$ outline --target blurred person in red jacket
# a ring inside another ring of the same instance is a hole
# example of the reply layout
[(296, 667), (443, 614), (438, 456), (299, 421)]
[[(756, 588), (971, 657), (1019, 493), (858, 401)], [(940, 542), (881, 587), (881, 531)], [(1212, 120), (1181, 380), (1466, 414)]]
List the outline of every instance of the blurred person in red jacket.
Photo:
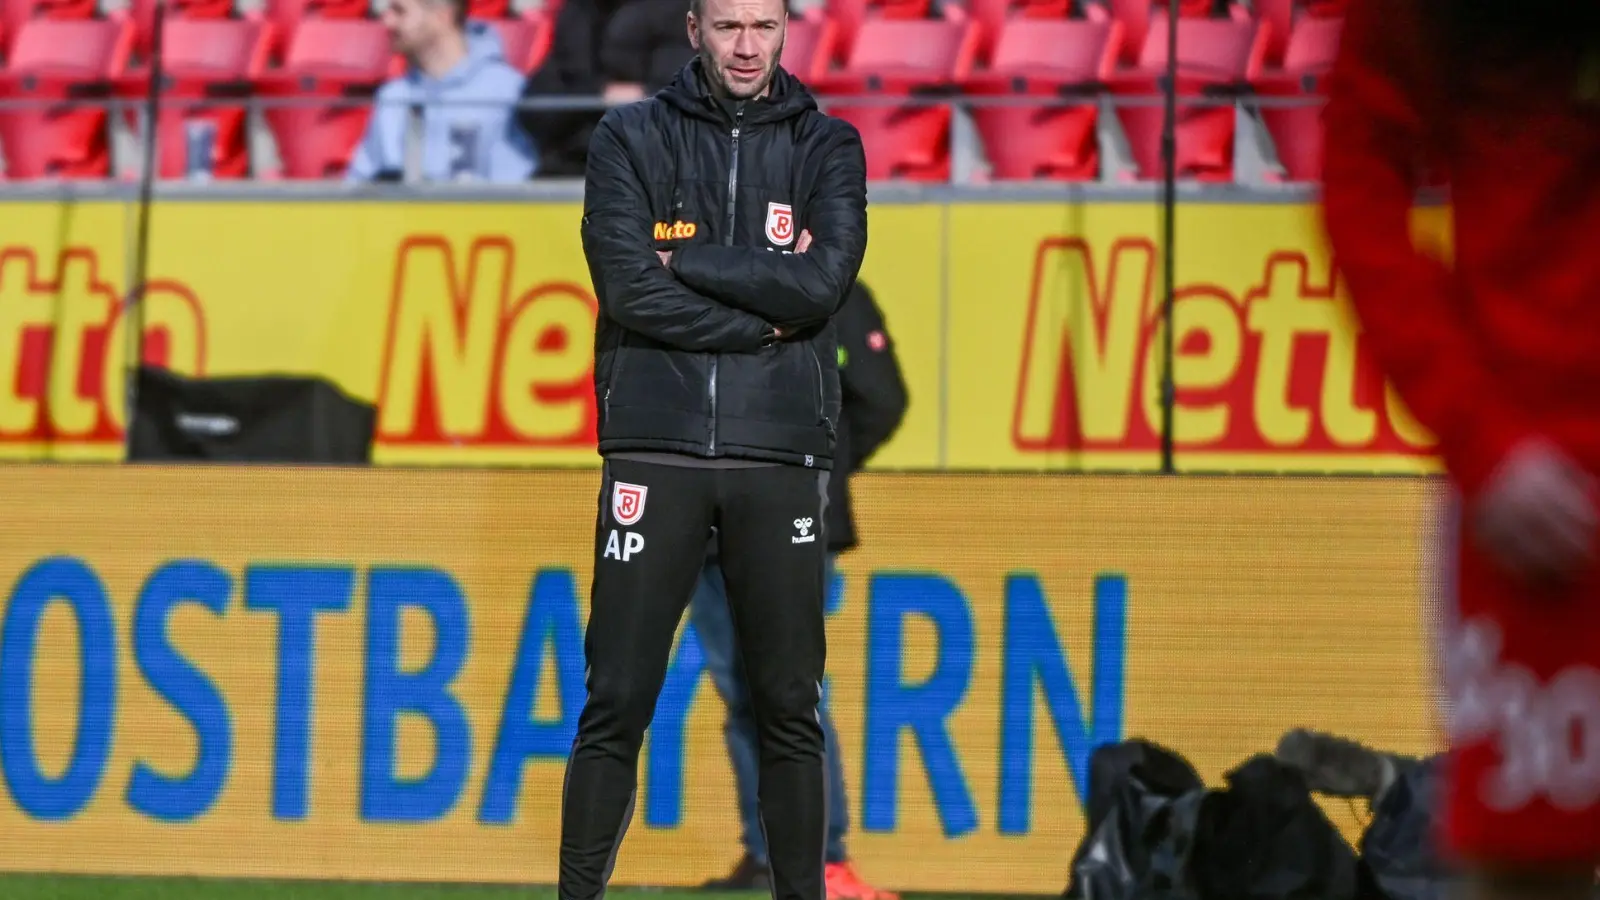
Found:
[[(1475, 895), (1494, 900), (1587, 898), (1600, 854), (1600, 569), (1596, 565), (1596, 473), (1600, 471), (1600, 254), (1592, 246), (1600, 234), (1600, 1), (1577, 0), (1351, 0), (1326, 112), (1324, 215), (1336, 260), (1375, 360), (1417, 418), (1434, 433), (1455, 491), (1444, 581), (1453, 598), (1442, 623), (1452, 765), (1444, 812), (1446, 845), (1469, 870)], [(1449, 191), (1454, 231), (1453, 262), (1418, 249), (1412, 238), (1412, 211), (1424, 168)]]

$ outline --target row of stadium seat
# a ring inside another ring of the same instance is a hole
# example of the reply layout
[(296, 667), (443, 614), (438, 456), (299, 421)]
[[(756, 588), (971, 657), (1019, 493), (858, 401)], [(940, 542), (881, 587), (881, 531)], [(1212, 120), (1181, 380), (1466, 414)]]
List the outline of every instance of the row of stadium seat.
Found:
[[(957, 116), (970, 116), (995, 178), (1095, 179), (1102, 176), (1101, 148), (1108, 130), (1120, 132), (1137, 178), (1158, 177), (1160, 107), (1153, 102), (1166, 61), (1166, 16), (1143, 2), (1144, 20), (1124, 14), (1140, 4), (1112, 2), (1106, 15), (1045, 15), (1043, 4), (1066, 0), (978, 0), (941, 18), (914, 17), (904, 8), (927, 0), (887, 0), (873, 8), (859, 0), (834, 0), (827, 9), (792, 23), (783, 63), (831, 101), (829, 109), (858, 125), (868, 146), (870, 177), (944, 181), (951, 176), (951, 134)], [(171, 99), (162, 122), (162, 177), (180, 177), (185, 169), (184, 127), (197, 116), (215, 124), (213, 175), (226, 178), (251, 175), (244, 98), (260, 97), (287, 178), (319, 178), (339, 174), (368, 117), (359, 98), (400, 69), (381, 24), (367, 18), (309, 15), (283, 40), (272, 17), (229, 19), (185, 15), (169, 20), (162, 38)], [(1184, 178), (1230, 181), (1239, 97), (1254, 94), (1301, 101), (1259, 112), (1288, 179), (1316, 178), (1318, 133), (1317, 77), (1331, 64), (1341, 20), (1294, 9), (1282, 41), (1264, 3), (1258, 14), (1179, 18), (1180, 119), (1179, 166)], [(18, 26), (0, 80), (0, 99), (67, 103), (93, 90), (131, 100), (146, 93), (147, 76), (132, 64), (138, 53), (137, 15), (95, 19), (30, 18)], [(8, 178), (106, 177), (111, 169), (104, 110), (36, 108), (0, 110), (0, 132)], [(540, 64), (552, 38), (547, 14), (492, 19), (514, 64), (529, 72)], [(1129, 98), (1113, 117), (1102, 116), (1100, 99)], [(291, 108), (271, 104), (288, 98), (301, 101)], [(963, 113), (946, 99), (961, 94)]]
[[(1037, 19), (1063, 18), (1085, 13), (1092, 18), (1111, 18), (1122, 24), (1127, 39), (1122, 62), (1133, 65), (1155, 12), (1167, 5), (1159, 0), (1099, 0), (1083, 6), (1083, 0), (965, 0), (940, 6), (942, 16), (969, 18), (983, 26), (978, 55), (986, 61), (1005, 19), (1015, 16)], [(287, 46), (300, 22), (309, 18), (368, 19), (379, 0), (166, 0), (169, 17), (214, 19), (259, 18), (275, 25), (275, 52)], [(1236, 18), (1258, 18), (1272, 27), (1266, 49), (1269, 65), (1281, 59), (1295, 19), (1301, 15), (1331, 17), (1342, 15), (1343, 0), (1231, 0), (1227, 15)], [(862, 21), (874, 17), (915, 20), (933, 17), (932, 0), (824, 0), (823, 13), (840, 27), (839, 54), (834, 61), (842, 64)], [(36, 19), (96, 19), (104, 3), (118, 0), (0, 0), (0, 55), (7, 55), (24, 22)], [(468, 0), (468, 17), (485, 20), (517, 18), (530, 11), (553, 18), (561, 0), (509, 0)], [(129, 4), (117, 12), (134, 24), (135, 52), (142, 55), (149, 47), (156, 0), (119, 0)], [(1211, 17), (1216, 0), (1180, 0), (1180, 14), (1186, 17)], [(244, 2), (261, 2), (260, 6), (243, 7)]]
[[(1161, 108), (1158, 102), (1167, 61), (1167, 18), (1153, 17), (1135, 53), (1129, 53), (1124, 23), (1117, 20), (1008, 18), (1000, 26), (986, 65), (978, 64), (982, 27), (973, 21), (866, 21), (841, 67), (831, 67), (830, 23), (792, 35), (785, 62), (823, 95), (836, 99), (828, 111), (854, 122), (867, 140), (869, 177), (945, 181), (951, 176), (950, 135), (955, 111), (951, 104), (932, 104), (918, 94), (960, 93), (978, 134), (995, 178), (1091, 180), (1101, 177), (1100, 149), (1108, 124), (1117, 126), (1139, 179), (1159, 178)], [(1243, 18), (1178, 20), (1180, 118), (1177, 149), (1181, 176), (1206, 181), (1232, 181), (1237, 101), (1256, 94), (1278, 101), (1260, 108), (1258, 121), (1264, 126), (1289, 180), (1312, 180), (1319, 174), (1320, 114), (1319, 77), (1331, 66), (1343, 20), (1307, 17), (1295, 23), (1276, 66), (1265, 64), (1273, 30), (1269, 23)], [(852, 105), (850, 98), (869, 95), (904, 96), (905, 104)], [(1101, 98), (1113, 99), (1115, 122), (1103, 123)]]

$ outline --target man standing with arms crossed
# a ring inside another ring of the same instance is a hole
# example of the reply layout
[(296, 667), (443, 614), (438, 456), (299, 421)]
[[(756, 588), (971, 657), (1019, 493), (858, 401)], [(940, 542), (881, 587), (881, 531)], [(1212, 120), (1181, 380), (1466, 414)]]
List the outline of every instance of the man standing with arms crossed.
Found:
[(661, 689), (675, 633), (701, 569), (713, 526), (760, 731), (760, 796), (776, 900), (824, 900), (823, 858), (827, 817), (823, 734), (817, 715), (825, 659), (823, 515), (840, 405), (833, 317), (856, 279), (866, 246), (865, 159), (856, 129), (821, 113), (799, 81), (778, 67), (787, 21), (783, 0), (692, 0), (686, 26), (697, 57), (656, 97), (609, 111), (596, 128), (588, 156), (582, 238), (599, 306), (595, 358), (599, 451), (605, 459), (597, 520), (595, 570), (585, 647), (588, 695), (566, 774), (558, 890), (561, 900), (592, 900), (602, 895), (632, 811), (639, 750)]

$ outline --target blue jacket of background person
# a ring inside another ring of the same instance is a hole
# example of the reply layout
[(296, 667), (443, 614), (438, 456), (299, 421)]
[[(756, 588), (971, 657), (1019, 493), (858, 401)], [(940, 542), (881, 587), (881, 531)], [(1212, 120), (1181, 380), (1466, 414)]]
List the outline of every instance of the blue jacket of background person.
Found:
[(514, 105), (519, 99), (524, 76), (506, 61), (497, 31), (485, 22), (467, 23), (467, 56), (452, 70), (436, 80), (412, 67), (402, 76), (385, 83), (377, 93), (374, 111), (362, 141), (353, 153), (346, 177), (348, 181), (398, 180), (404, 171), (407, 135), (419, 110), (423, 125), (422, 175), (428, 181), (469, 181), (505, 183), (526, 181), (533, 174), (537, 157), (531, 140), (515, 122)]

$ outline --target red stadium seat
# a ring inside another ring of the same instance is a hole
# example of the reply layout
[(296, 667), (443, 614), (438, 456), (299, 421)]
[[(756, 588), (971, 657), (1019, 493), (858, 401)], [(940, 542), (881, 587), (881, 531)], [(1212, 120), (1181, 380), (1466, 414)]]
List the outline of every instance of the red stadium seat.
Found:
[(1296, 76), (1325, 73), (1332, 67), (1338, 52), (1343, 23), (1343, 18), (1306, 17), (1300, 20), (1294, 27), (1286, 46), (1282, 66), (1283, 72)]
[[(825, 95), (841, 94), (903, 96), (929, 89), (947, 89), (963, 81), (971, 69), (979, 35), (973, 23), (942, 20), (905, 21), (880, 18), (864, 21), (844, 70), (819, 79), (816, 87)], [(952, 109), (947, 103), (925, 104), (902, 103), (831, 106), (828, 111), (856, 125), (863, 135), (869, 179), (901, 178), (944, 181), (950, 176), (949, 137)]]
[(793, 17), (789, 21), (780, 65), (809, 86), (825, 75), (832, 58), (838, 31), (838, 25), (830, 19)]
[(97, 0), (3, 0), (0, 4), (0, 39), (4, 45), (4, 51), (9, 57), (16, 38), (25, 23), (35, 18), (58, 19), (91, 19), (96, 17)]
[[(1263, 68), (1266, 45), (1270, 37), (1268, 26), (1250, 20), (1181, 18), (1179, 25), (1179, 78), (1193, 78), (1208, 83), (1238, 83), (1258, 76)], [(1152, 75), (1164, 74), (1167, 64), (1167, 16), (1161, 14), (1152, 19), (1138, 56), (1137, 70)]]
[(0, 143), (4, 146), (8, 178), (105, 178), (111, 171), (106, 109), (103, 105), (83, 105), (84, 98), (109, 97), (113, 79), (126, 70), (133, 43), (133, 27), (127, 21), (34, 19), (23, 24), (12, 48), (10, 68), (0, 78), (0, 99), (42, 101), (40, 106), (11, 109), (0, 112)]
[(1282, 68), (1259, 78), (1254, 85), (1256, 93), (1264, 98), (1288, 104), (1268, 103), (1260, 107), (1261, 120), (1274, 141), (1286, 178), (1293, 181), (1317, 181), (1321, 178), (1322, 124), (1323, 103), (1320, 80), (1331, 68), (1337, 51), (1342, 19), (1303, 17), (1298, 22), (1287, 46)]
[(288, 47), (283, 68), (297, 75), (309, 74), (375, 83), (383, 80), (392, 51), (386, 29), (374, 20), (309, 19), (301, 23)]
[[(258, 81), (258, 94), (264, 99), (264, 115), (276, 140), (286, 178), (332, 178), (342, 173), (370, 118), (372, 92), (385, 79), (391, 55), (388, 34), (381, 24), (368, 20), (308, 19), (297, 28), (282, 71), (268, 73)], [(273, 105), (272, 100), (301, 101), (292, 105)], [(322, 100), (308, 105), (306, 100)]]
[[(167, 79), (159, 120), (159, 178), (176, 178), (187, 173), (190, 129), (209, 126), (211, 150), (210, 173), (217, 178), (240, 178), (250, 175), (246, 101), (249, 84), (264, 74), (270, 53), (272, 26), (264, 21), (173, 19), (164, 24), (163, 59)], [(120, 80), (121, 94), (128, 98), (148, 97), (148, 70), (140, 68)], [(141, 111), (128, 110), (129, 123), (137, 123)]]
[(824, 93), (856, 94), (870, 92), (905, 93), (920, 89), (946, 87), (963, 78), (973, 67), (979, 34), (974, 23), (946, 20), (869, 19), (863, 23), (843, 68), (817, 78), (817, 88)]
[(499, 33), (506, 61), (525, 74), (530, 73), (541, 65), (550, 47), (553, 31), (548, 20), (541, 16), (515, 19), (493, 19), (489, 22)]
[(1041, 104), (1024, 106), (974, 104), (973, 120), (983, 141), (994, 179), (1049, 178), (1071, 180), (1094, 179), (1099, 173), (1097, 88), (1111, 78), (1120, 48), (1121, 24), (1113, 21), (1066, 20), (1050, 21), (1011, 19), (1001, 34), (991, 68), (967, 77), (964, 88), (975, 97), (1021, 95), (1060, 100), (1067, 89), (1078, 88), (1085, 105), (1068, 106)]
[(993, 54), (1001, 33), (1010, 19), (1014, 18), (1051, 20), (1067, 18), (1072, 10), (1072, 0), (968, 0), (964, 7), (952, 5), (944, 7), (945, 18), (958, 19), (967, 17), (978, 24), (980, 31), (978, 54), (980, 61), (986, 63), (992, 60)]
[[(232, 16), (235, 0), (159, 0), (166, 3), (165, 18), (169, 22), (178, 19), (227, 19)], [(157, 0), (130, 0), (130, 4), (124, 15), (130, 15), (136, 28), (134, 52), (140, 57), (150, 52)]]
[(333, 19), (363, 19), (367, 17), (370, 7), (370, 0), (266, 0), (264, 12), (265, 18), (274, 24), (277, 46), (274, 52), (285, 52), (293, 46), (296, 32), (301, 22), (314, 18)]
[(467, 14), (469, 18), (481, 20), (494, 20), (511, 18), (515, 17), (510, 0), (468, 0), (468, 9)]
[(825, 7), (826, 17), (837, 24), (838, 31), (834, 51), (834, 62), (843, 63), (848, 60), (863, 22), (873, 18), (904, 19), (914, 20), (927, 18), (931, 9), (931, 0), (826, 0)]
[(273, 27), (266, 22), (239, 20), (174, 19), (165, 22), (163, 38), (163, 67), (168, 75), (181, 80), (234, 81), (256, 78), (264, 72), (268, 63)]
[(1298, 0), (1255, 0), (1255, 8), (1258, 18), (1270, 27), (1266, 57), (1266, 64), (1271, 65), (1278, 65), (1281, 61), (1297, 14)]
[[(1166, 8), (1165, 0), (1156, 5), (1152, 0), (1109, 0), (1112, 17), (1122, 23), (1124, 31), (1122, 62), (1128, 65), (1137, 65), (1151, 26), (1157, 16), (1161, 16)], [(1205, 18), (1211, 16), (1213, 4), (1212, 0), (1180, 0), (1179, 16), (1186, 18)], [(1235, 18), (1248, 18), (1248, 11), (1232, 4), (1229, 8), (1242, 14)]]
[(865, 147), (868, 179), (875, 180), (898, 179), (941, 182), (949, 180), (951, 173), (950, 146), (951, 107), (942, 105), (865, 106), (829, 108), (828, 112), (854, 124), (861, 134)]
[[(1193, 19), (1179, 19), (1179, 103), (1176, 152), (1179, 177), (1210, 181), (1231, 181), (1236, 110), (1224, 99), (1260, 77), (1268, 27), (1245, 19)], [(1160, 145), (1164, 113), (1160, 83), (1166, 67), (1167, 19), (1163, 14), (1153, 18), (1135, 71), (1117, 76), (1112, 85), (1116, 93), (1137, 102), (1119, 104), (1118, 113), (1140, 178), (1157, 178), (1162, 173)], [(1213, 95), (1207, 103), (1201, 95)]]

